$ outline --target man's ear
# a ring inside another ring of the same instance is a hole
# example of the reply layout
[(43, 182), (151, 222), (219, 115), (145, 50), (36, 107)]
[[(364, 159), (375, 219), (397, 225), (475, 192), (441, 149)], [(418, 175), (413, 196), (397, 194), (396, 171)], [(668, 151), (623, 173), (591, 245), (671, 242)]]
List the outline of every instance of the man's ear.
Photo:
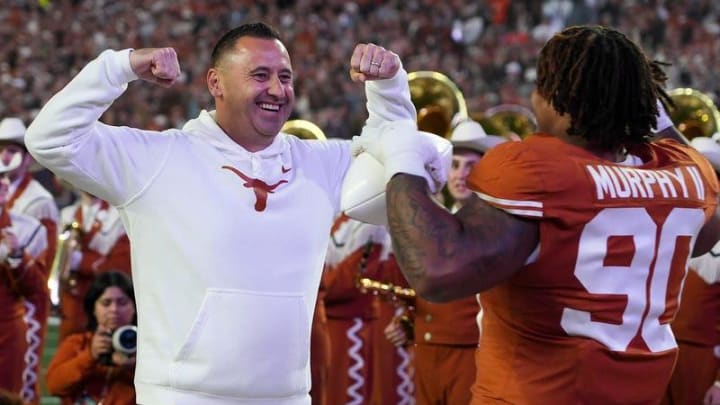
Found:
[(219, 73), (216, 68), (209, 68), (206, 78), (208, 88), (211, 95), (215, 98), (219, 98), (223, 96), (223, 92), (220, 85)]

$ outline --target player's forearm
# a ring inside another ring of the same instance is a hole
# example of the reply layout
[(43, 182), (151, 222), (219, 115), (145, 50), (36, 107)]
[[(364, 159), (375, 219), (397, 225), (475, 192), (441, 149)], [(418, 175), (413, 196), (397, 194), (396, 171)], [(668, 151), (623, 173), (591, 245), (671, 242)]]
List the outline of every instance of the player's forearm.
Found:
[(459, 258), (454, 243), (461, 231), (460, 223), (449, 213), (429, 198), (426, 180), (417, 176), (401, 174), (393, 177), (387, 186), (387, 201), (388, 219), (395, 257), (402, 272), (412, 287), (422, 296), (433, 301), (451, 299), (455, 288), (443, 288), (439, 287), (452, 281), (454, 270)]
[(494, 207), (478, 198), (473, 198), (465, 204), (464, 208), (453, 215), (439, 206), (428, 197), (424, 178), (401, 174), (393, 177), (387, 187), (387, 203), (388, 217), (394, 252), (401, 269), (410, 284), (423, 297), (432, 301), (448, 301), (477, 293), (492, 287), (506, 280), (523, 267), (539, 243), (539, 225), (535, 222), (518, 218)]

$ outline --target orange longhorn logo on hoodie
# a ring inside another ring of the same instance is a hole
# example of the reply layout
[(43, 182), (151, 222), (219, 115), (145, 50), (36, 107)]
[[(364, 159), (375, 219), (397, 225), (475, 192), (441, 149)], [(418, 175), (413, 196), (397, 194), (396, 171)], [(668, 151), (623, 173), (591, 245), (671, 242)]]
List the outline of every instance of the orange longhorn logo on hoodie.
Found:
[(276, 188), (280, 185), (289, 181), (285, 180), (281, 180), (273, 185), (269, 185), (263, 181), (249, 177), (234, 167), (228, 166), (222, 166), (223, 169), (226, 169), (231, 171), (237, 175), (245, 181), (243, 185), (247, 188), (252, 188), (254, 192), (256, 199), (254, 207), (256, 211), (260, 212), (265, 210), (267, 203), (267, 197), (268, 193), (273, 193)]

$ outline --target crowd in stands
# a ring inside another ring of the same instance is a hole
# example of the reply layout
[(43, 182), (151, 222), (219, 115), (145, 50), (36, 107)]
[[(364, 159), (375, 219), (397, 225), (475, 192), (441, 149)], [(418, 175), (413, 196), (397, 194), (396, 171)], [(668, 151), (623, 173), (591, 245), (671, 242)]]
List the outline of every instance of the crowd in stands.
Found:
[(173, 46), (178, 52), (183, 72), (183, 82), (171, 90), (158, 87), (133, 85), (103, 118), (108, 123), (160, 129), (179, 127), (199, 110), (212, 107), (205, 80), (212, 44), (229, 28), (251, 20), (262, 20), (272, 24), (282, 33), (291, 55), (296, 78), (295, 89), (298, 100), (295, 115), (318, 124), (331, 137), (348, 137), (357, 134), (367, 115), (362, 94), (348, 78), (348, 58), (358, 40), (377, 43), (399, 53), (408, 70), (437, 70), (449, 75), (464, 93), (470, 110), (479, 112), (502, 103), (529, 105), (529, 93), (533, 87), (535, 58), (541, 45), (563, 26), (595, 22), (616, 27), (641, 44), (652, 57), (671, 63), (669, 87), (693, 87), (720, 99), (720, 76), (711, 74), (720, 59), (720, 3), (710, 0), (667, 1), (575, 0), (482, 0), (478, 1), (394, 0), (280, 0), (272, 1), (172, 0), (147, 1), (73, 0), (6, 0), (0, 11), (0, 116), (20, 116), (28, 123), (43, 104), (85, 64), (106, 48)]

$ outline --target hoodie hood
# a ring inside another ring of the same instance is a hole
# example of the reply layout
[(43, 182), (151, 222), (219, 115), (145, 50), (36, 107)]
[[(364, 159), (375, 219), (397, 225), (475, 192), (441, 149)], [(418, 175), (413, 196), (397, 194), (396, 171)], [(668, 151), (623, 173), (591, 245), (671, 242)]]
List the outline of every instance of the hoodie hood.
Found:
[(290, 151), (290, 145), (287, 139), (287, 134), (279, 133), (268, 147), (256, 152), (250, 152), (230, 138), (219, 126), (215, 120), (215, 111), (202, 110), (197, 118), (188, 121), (182, 128), (183, 132), (198, 137), (209, 144), (215, 149), (227, 157), (228, 163), (237, 166), (245, 166), (246, 162), (250, 164), (253, 177), (267, 181), (274, 181), (280, 174), (280, 167), (292, 168), (292, 161)]

